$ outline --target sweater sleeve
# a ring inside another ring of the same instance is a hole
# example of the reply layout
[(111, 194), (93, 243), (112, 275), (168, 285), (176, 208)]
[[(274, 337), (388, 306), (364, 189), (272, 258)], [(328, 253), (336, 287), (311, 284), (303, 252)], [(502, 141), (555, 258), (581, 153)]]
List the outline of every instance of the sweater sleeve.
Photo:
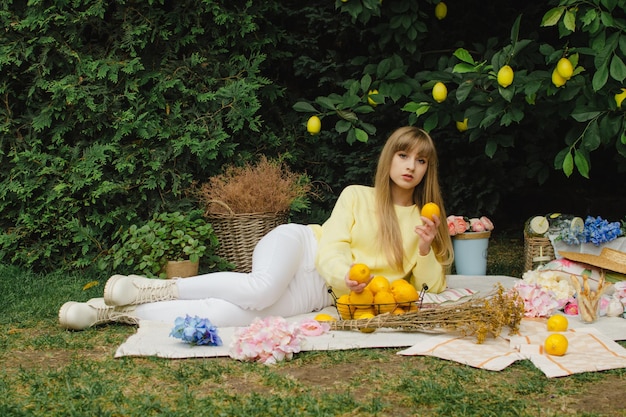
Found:
[(345, 293), (345, 283), (344, 278), (350, 267), (353, 262), (353, 257), (351, 248), (352, 242), (352, 229), (355, 222), (354, 211), (354, 201), (350, 186), (347, 187), (340, 195), (333, 209), (329, 218), (322, 226), (322, 231), (319, 243), (318, 252), (316, 259), (316, 267), (321, 276), (325, 279), (329, 286), (333, 288), (337, 294)]

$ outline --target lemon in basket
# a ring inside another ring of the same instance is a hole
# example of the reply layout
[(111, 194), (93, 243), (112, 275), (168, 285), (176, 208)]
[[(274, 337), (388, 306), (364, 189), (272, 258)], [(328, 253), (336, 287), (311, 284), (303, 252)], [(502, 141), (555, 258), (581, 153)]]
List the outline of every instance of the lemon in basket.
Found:
[(394, 296), (396, 302), (401, 303), (414, 302), (419, 299), (419, 294), (414, 286), (407, 281), (403, 279), (399, 279), (392, 282), (390, 286), (390, 290)]
[(351, 319), (353, 313), (355, 308), (349, 305), (350, 303), (349, 294), (344, 294), (337, 299), (336, 303), (338, 312), (342, 319), (346, 320)]
[(380, 291), (388, 291), (390, 287), (390, 283), (386, 276), (378, 275), (373, 277), (366, 287), (368, 289), (375, 295)]
[(367, 316), (372, 315), (370, 316), (375, 316), (376, 314), (375, 310), (373, 306), (369, 306), (371, 307), (358, 307), (354, 310), (353, 315), (354, 319), (359, 319), (365, 315)]
[(373, 303), (374, 297), (373, 293), (369, 289), (364, 289), (362, 292), (358, 293), (351, 291), (349, 295), (349, 303), (357, 306), (362, 305), (370, 305)]
[(392, 312), (396, 307), (396, 303), (394, 295), (388, 290), (380, 291), (374, 295), (374, 302), (377, 313), (381, 314), (386, 313)]

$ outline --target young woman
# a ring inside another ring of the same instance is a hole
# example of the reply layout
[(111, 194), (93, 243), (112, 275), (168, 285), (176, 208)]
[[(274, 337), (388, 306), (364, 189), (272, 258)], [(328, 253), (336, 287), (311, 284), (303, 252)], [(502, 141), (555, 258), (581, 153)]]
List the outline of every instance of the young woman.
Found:
[(279, 316), (286, 317), (319, 310), (332, 304), (328, 286), (339, 296), (350, 291), (361, 292), (366, 284), (348, 280), (348, 271), (354, 262), (369, 265), (373, 276), (382, 275), (393, 281), (404, 278), (419, 288), (426, 283), (430, 292), (440, 292), (446, 288), (445, 274), (453, 260), (452, 246), (446, 223), (436, 216), (432, 218), (420, 217), (420, 207), (432, 201), (440, 207), (442, 219), (446, 217), (438, 179), (438, 160), (434, 143), (426, 132), (416, 127), (402, 127), (393, 132), (384, 146), (379, 158), (374, 187), (353, 185), (345, 188), (339, 197), (329, 219), (322, 225), (285, 224), (277, 227), (260, 240), (254, 251), (251, 273), (219, 272), (184, 279), (162, 280), (133, 276), (114, 275), (107, 281), (103, 298), (92, 299), (85, 303), (69, 302), (62, 306), (59, 313), (60, 326), (77, 330), (108, 322), (135, 323), (142, 319), (174, 323), (175, 318), (186, 315), (206, 317), (216, 326), (246, 326), (256, 317)]

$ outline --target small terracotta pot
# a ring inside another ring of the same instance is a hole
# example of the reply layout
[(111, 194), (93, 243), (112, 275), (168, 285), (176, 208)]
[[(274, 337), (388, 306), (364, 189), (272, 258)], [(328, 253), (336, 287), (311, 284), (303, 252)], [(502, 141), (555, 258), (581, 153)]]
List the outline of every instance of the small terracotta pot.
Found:
[(184, 260), (182, 261), (170, 261), (166, 264), (165, 271), (168, 279), (175, 278), (184, 278), (198, 275), (199, 263), (197, 262), (192, 262), (189, 260)]

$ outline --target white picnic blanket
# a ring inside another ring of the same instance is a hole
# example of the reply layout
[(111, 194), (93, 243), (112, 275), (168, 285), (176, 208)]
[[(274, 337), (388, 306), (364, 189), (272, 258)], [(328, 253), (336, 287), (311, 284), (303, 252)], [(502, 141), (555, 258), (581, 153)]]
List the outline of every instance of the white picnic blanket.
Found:
[[(478, 368), (490, 370), (502, 370), (517, 360), (529, 359), (549, 377), (558, 377), (577, 373), (626, 367), (626, 350), (614, 340), (626, 340), (626, 319), (601, 317), (595, 324), (583, 324), (575, 317), (569, 317), (570, 327), (567, 334), (570, 345), (567, 354), (561, 357), (550, 356), (543, 352), (543, 341), (547, 335), (545, 328), (545, 319), (523, 319), (519, 335), (508, 336), (506, 329), (497, 339), (487, 339), (485, 343), (478, 345), (473, 337), (461, 337), (451, 334), (434, 334), (402, 332), (389, 329), (378, 329), (372, 333), (364, 333), (357, 331), (333, 331), (325, 335), (304, 338), (302, 351), (390, 347), (407, 348), (397, 353), (403, 355), (426, 355), (454, 361)], [(115, 357), (134, 356), (154, 356), (173, 359), (229, 356), (229, 345), (236, 328), (219, 328), (219, 334), (223, 341), (223, 346), (191, 346), (169, 336), (173, 324), (143, 320), (140, 324), (136, 333), (128, 338), (116, 351)], [(479, 295), (491, 291), (498, 282), (506, 288), (511, 288), (518, 279), (504, 276), (468, 276), (450, 275), (448, 279), (449, 290), (439, 295), (427, 295), (425, 303), (453, 301), (472, 293)], [(315, 317), (318, 312), (288, 318), (289, 322)], [(336, 316), (336, 311), (332, 306), (321, 311)]]

